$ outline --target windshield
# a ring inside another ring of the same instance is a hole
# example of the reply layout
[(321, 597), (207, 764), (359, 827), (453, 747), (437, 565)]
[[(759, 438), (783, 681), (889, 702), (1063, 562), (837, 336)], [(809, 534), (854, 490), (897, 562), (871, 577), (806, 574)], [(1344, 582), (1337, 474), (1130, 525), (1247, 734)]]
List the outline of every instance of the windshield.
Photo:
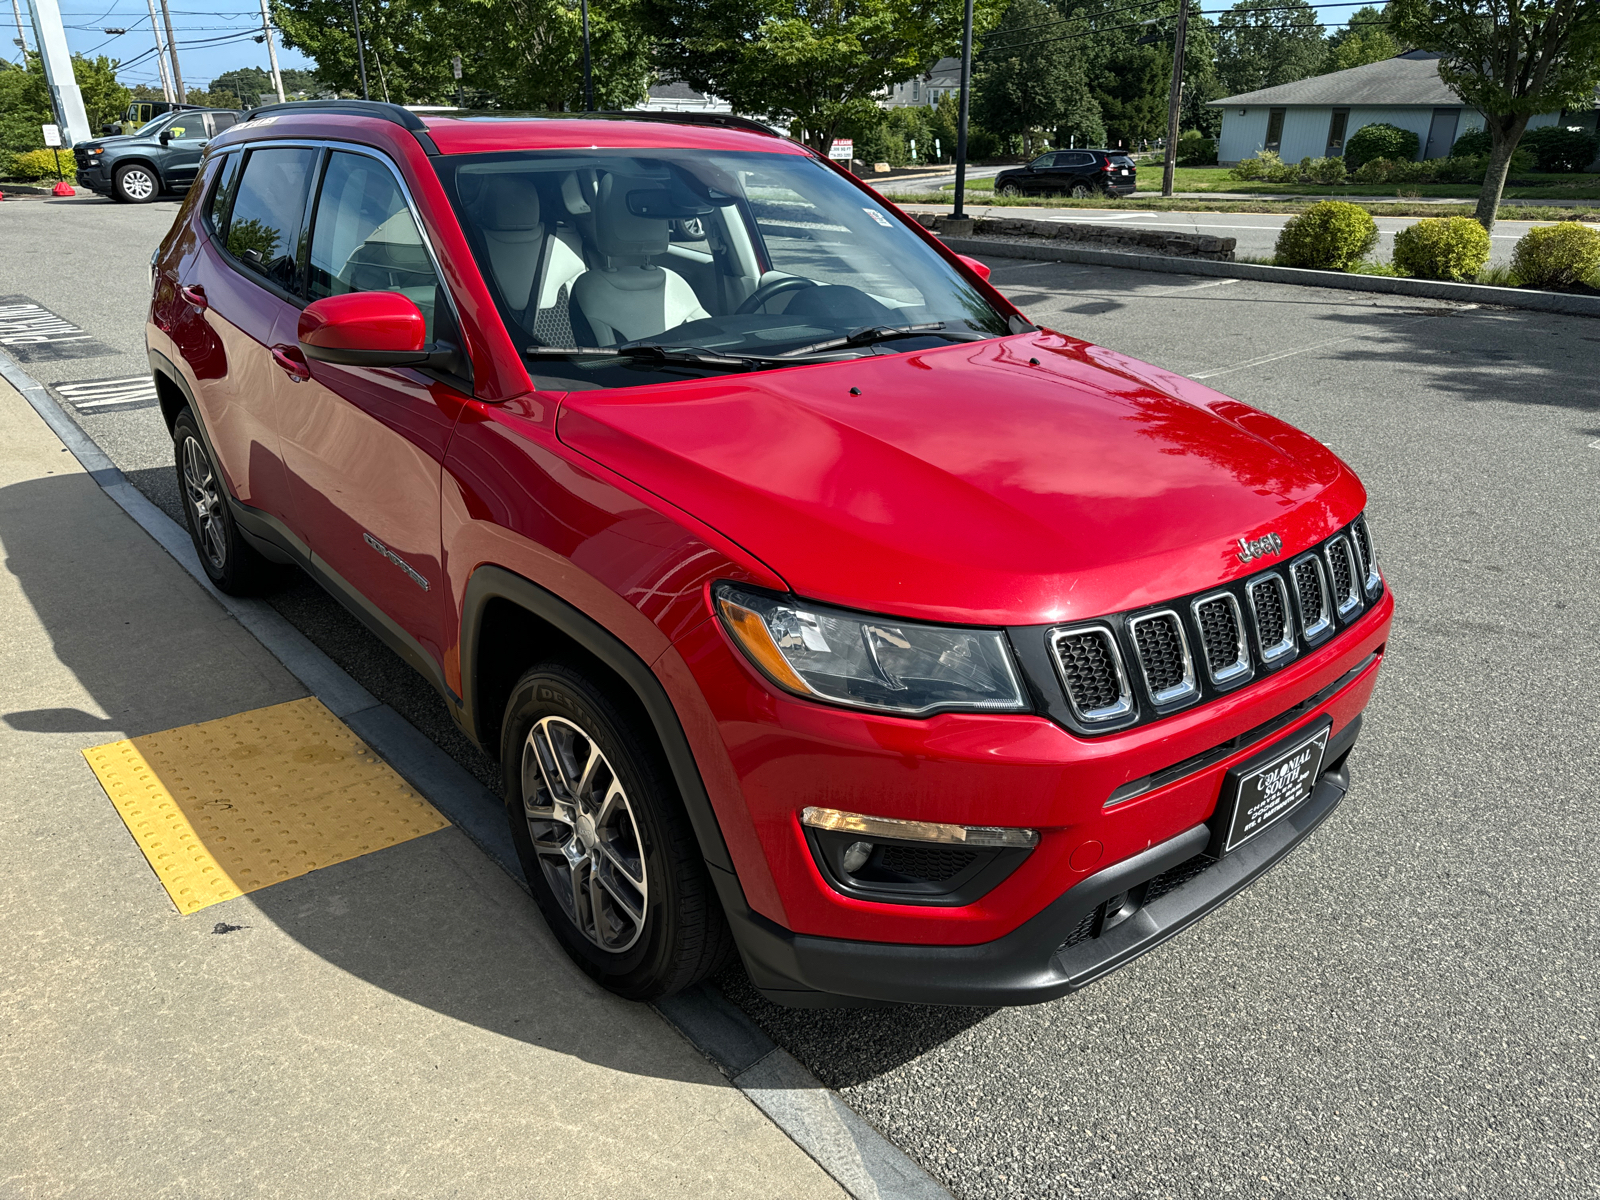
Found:
[(714, 372), (763, 369), (829, 358), (896, 353), (1007, 334), (1007, 321), (972, 285), (887, 209), (809, 155), (674, 150), (586, 150), (455, 156), (435, 160), (512, 339), (527, 352), (538, 386), (560, 389), (630, 386)]

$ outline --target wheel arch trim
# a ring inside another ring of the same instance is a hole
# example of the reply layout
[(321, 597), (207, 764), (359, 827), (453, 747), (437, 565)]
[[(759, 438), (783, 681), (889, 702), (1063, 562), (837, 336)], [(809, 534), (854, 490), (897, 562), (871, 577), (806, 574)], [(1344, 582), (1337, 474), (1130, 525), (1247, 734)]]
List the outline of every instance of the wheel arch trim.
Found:
[(733, 877), (736, 873), (723, 833), (675, 705), (653, 670), (632, 648), (581, 610), (537, 584), (500, 566), (479, 566), (468, 580), (463, 599), (460, 647), (462, 715), (466, 730), (478, 744), (494, 752), (488, 733), (493, 715), (486, 713), (480, 701), (479, 646), (485, 614), (492, 601), (503, 600), (545, 622), (600, 661), (624, 682), (642, 705), (665, 754), (706, 863)]

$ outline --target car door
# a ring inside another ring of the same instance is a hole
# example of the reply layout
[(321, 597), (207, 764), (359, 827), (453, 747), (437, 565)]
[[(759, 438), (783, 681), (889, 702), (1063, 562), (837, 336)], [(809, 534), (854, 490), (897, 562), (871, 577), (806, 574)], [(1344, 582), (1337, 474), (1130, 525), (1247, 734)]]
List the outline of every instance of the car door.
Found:
[(310, 147), (267, 147), (224, 154), (214, 176), (200, 223), (207, 234), (184, 261), (178, 283), (181, 294), (171, 306), (171, 335), (185, 362), (202, 424), (234, 498), (249, 508), (243, 519), (253, 532), (285, 540), (296, 525), (275, 415), (275, 390), (282, 373), (270, 354), (284, 324), (292, 326), (299, 314), (300, 232), (318, 151)]
[(204, 113), (181, 113), (162, 133), (163, 149), (160, 155), (160, 171), (164, 183), (170, 190), (184, 191), (194, 182), (210, 136)]
[[(280, 375), (280, 424), (296, 514), (323, 578), (420, 670), (437, 680), (442, 678), (442, 612), (450, 593), (441, 569), (439, 516), (441, 470), (454, 422), (469, 396), (443, 379), (411, 369), (384, 369), (305, 362), (291, 327), (283, 327), (279, 358), (298, 361), (300, 371)], [(309, 224), (309, 300), (359, 291), (390, 290), (411, 298), (425, 315), (429, 340), (455, 340), (455, 315), (396, 170), (377, 155), (338, 148), (328, 154)]]

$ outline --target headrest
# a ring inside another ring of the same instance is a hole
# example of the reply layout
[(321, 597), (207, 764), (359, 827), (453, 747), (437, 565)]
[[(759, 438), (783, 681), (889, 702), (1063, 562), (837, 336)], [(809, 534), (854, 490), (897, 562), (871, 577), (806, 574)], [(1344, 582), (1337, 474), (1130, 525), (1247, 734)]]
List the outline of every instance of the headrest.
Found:
[(508, 174), (493, 173), (485, 175), (477, 196), (471, 205), (472, 215), (484, 229), (499, 232), (535, 230), (539, 227), (541, 214), (538, 194), (530, 177)]
[(568, 213), (576, 216), (591, 213), (591, 208), (583, 196), (576, 172), (565, 174), (562, 181), (562, 194), (564, 205)]
[(654, 179), (607, 174), (600, 182), (596, 198), (595, 241), (601, 254), (614, 258), (640, 258), (664, 255), (669, 245), (670, 227), (668, 220), (634, 215), (630, 210), (628, 195), (630, 191), (660, 189), (663, 183)]

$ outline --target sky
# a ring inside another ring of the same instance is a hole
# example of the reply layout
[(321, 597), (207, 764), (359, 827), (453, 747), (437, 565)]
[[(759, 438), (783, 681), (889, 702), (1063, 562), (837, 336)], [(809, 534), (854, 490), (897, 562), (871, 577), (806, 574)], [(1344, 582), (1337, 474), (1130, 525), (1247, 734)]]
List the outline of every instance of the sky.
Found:
[[(185, 86), (201, 86), (220, 73), (243, 67), (269, 68), (266, 46), (250, 40), (261, 28), (260, 0), (168, 0)], [(130, 86), (141, 83), (159, 88), (149, 14), (144, 0), (59, 0), (70, 50), (90, 56), (103, 55), (131, 64), (118, 70), (119, 80)], [(1314, 0), (1323, 24), (1330, 30), (1344, 23), (1361, 4), (1323, 4)], [(0, 0), (0, 23), (6, 30), (3, 48), (8, 59), (19, 62), (20, 53), (14, 43), (16, 32), (8, 4)], [(306, 56), (284, 47), (275, 36), (280, 68), (308, 68), (315, 66)], [(29, 47), (34, 45), (27, 0), (20, 0)], [(1203, 0), (1205, 11), (1228, 8), (1228, 0)], [(128, 30), (118, 37), (102, 32), (108, 27)], [(1259, 0), (1263, 7), (1271, 0)]]

